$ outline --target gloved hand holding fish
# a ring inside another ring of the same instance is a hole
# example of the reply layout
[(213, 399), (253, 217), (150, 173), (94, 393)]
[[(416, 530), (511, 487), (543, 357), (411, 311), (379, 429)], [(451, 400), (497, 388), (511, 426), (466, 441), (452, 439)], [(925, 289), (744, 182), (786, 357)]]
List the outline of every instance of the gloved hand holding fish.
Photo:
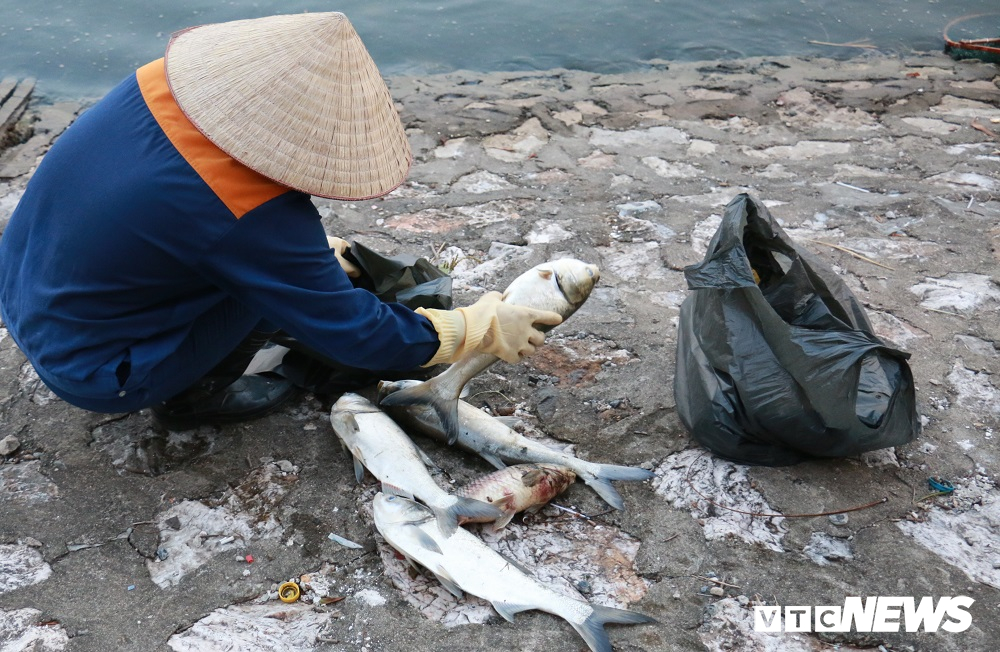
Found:
[[(493, 521), (492, 530), (496, 531), (506, 526), (517, 513), (524, 511), (534, 513), (538, 511), (575, 481), (576, 475), (569, 467), (553, 464), (522, 464), (507, 467), (476, 479), (455, 491), (455, 495), (473, 499), (495, 506), (503, 512), (503, 517)], [(459, 517), (459, 524), (490, 521), (483, 517)]]
[[(498, 419), (487, 414), (462, 400), (455, 400), (459, 426), (456, 441), (459, 447), (477, 453), (499, 470), (509, 463), (545, 463), (561, 465), (570, 469), (614, 508), (623, 509), (624, 501), (612, 485), (610, 480), (643, 481), (655, 476), (652, 472), (639, 468), (590, 462), (523, 436)], [(447, 436), (436, 413), (429, 405), (404, 405), (385, 408), (398, 423), (434, 438), (445, 440)], [(384, 409), (394, 395), (429, 384), (414, 380), (379, 383), (379, 402)]]
[(636, 612), (597, 605), (557, 593), (540, 582), (509, 559), (491, 549), (476, 536), (460, 528), (450, 536), (443, 536), (430, 509), (401, 497), (379, 493), (374, 499), (374, 519), (376, 527), (385, 540), (413, 564), (418, 564), (430, 570), (450, 592), (460, 598), (464, 591), (489, 601), (500, 615), (511, 622), (515, 613), (536, 609), (557, 615), (569, 622), (584, 639), (593, 652), (611, 652), (612, 646), (604, 627), (606, 623), (633, 624), (656, 622), (652, 618)]
[(490, 520), (502, 518), (504, 514), (498, 508), (476, 500), (450, 494), (438, 486), (425, 466), (429, 461), (392, 419), (369, 401), (357, 394), (346, 393), (333, 405), (330, 418), (333, 429), (353, 456), (357, 481), (361, 482), (365, 467), (381, 482), (384, 490), (421, 499), (437, 517), (436, 522), (446, 536), (455, 531), (460, 517)]
[[(538, 265), (516, 278), (502, 294), (502, 302), (557, 314), (564, 320), (570, 316), (586, 301), (600, 276), (597, 266), (574, 259), (566, 258)], [(420, 386), (415, 386), (388, 396), (380, 402), (382, 406), (429, 405), (437, 413), (446, 433), (449, 444), (454, 444), (459, 435), (458, 402), (462, 390), (469, 381), (499, 359), (495, 352), (501, 351), (502, 347), (492, 348), (493, 353), (480, 349), (464, 347), (467, 352), (444, 372)], [(539, 332), (546, 332), (558, 321), (548, 320), (534, 323)], [(435, 313), (424, 311), (425, 315), (434, 320)], [(492, 331), (500, 334), (503, 329), (501, 324)]]

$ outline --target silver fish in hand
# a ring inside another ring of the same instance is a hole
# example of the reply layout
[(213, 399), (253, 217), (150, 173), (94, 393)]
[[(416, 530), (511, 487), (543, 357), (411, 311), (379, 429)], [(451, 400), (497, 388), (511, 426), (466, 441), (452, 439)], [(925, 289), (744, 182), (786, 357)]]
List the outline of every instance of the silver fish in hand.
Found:
[[(504, 292), (502, 300), (506, 303), (555, 312), (565, 319), (572, 315), (587, 299), (600, 276), (598, 267), (575, 259), (565, 258), (537, 265), (515, 279)], [(471, 379), (500, 359), (491, 354), (471, 352), (423, 385), (387, 397), (379, 404), (387, 406), (416, 405), (430, 405), (439, 416), (449, 444), (454, 444), (458, 437), (458, 417), (457, 404), (462, 390)], [(550, 326), (535, 326), (544, 331), (550, 330)]]

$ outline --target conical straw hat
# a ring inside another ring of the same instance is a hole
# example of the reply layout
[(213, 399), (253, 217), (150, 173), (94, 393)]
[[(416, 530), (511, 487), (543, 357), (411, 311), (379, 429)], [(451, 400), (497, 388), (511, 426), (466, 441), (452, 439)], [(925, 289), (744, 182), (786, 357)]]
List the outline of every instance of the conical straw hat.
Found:
[(309, 194), (338, 199), (365, 199), (385, 195), (403, 182), (412, 161), (407, 139), (388, 90), (378, 70), (346, 16), (331, 12), (276, 16), (193, 27), (173, 34), (165, 55), (166, 73), (172, 94), (183, 112), (209, 140), (241, 163), (278, 182)]

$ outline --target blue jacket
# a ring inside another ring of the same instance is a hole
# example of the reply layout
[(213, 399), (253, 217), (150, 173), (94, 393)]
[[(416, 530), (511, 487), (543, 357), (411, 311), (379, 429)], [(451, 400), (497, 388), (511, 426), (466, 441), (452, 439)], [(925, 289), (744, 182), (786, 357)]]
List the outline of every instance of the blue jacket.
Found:
[(279, 184), (247, 168), (214, 146), (183, 114), (169, 93), (162, 59), (142, 67), (81, 116), (54, 144), (33, 176), (0, 241), (0, 311), (10, 333), (44, 380), (68, 393), (98, 399), (114, 396), (122, 389), (114, 373), (123, 360), (130, 360), (132, 373), (124, 390), (142, 388), (150, 370), (170, 355), (187, 336), (195, 321), (221, 302), (234, 299), (326, 357), (350, 366), (378, 370), (414, 368), (430, 360), (439, 347), (438, 335), (428, 320), (399, 304), (385, 304), (366, 291), (354, 289), (327, 244), (320, 217), (309, 196)]

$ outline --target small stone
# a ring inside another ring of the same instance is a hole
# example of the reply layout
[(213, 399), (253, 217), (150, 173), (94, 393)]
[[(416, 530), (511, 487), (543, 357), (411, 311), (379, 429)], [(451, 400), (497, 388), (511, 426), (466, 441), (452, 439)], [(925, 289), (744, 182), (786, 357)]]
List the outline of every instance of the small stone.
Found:
[(22, 540), (24, 544), (30, 547), (39, 548), (43, 547), (42, 542), (32, 537), (26, 537)]
[(12, 435), (0, 439), (0, 456), (4, 456), (9, 455), (16, 451), (20, 447), (20, 443), (18, 439)]
[(181, 529), (182, 524), (179, 518), (174, 516), (166, 520), (164, 523), (165, 526), (173, 530), (177, 530)]
[(166, 560), (169, 556), (169, 551), (164, 547), (159, 547), (156, 551), (156, 557), (161, 561)]
[(679, 600), (681, 599), (681, 595), (679, 592), (675, 592), (672, 597), (677, 600)]
[(840, 526), (846, 525), (849, 520), (848, 516), (845, 514), (833, 514), (829, 516), (830, 522), (835, 525)]
[(591, 584), (585, 580), (580, 580), (576, 585), (577, 590), (581, 593), (585, 595), (591, 593), (592, 589)]
[(724, 588), (716, 586), (717, 587), (712, 587), (709, 591), (710, 594), (717, 597), (721, 597), (725, 595)]
[(293, 472), (295, 468), (293, 464), (289, 461), (285, 460), (281, 460), (275, 463), (281, 472), (285, 473), (289, 473)]
[(742, 606), (745, 607), (750, 603), (750, 599), (746, 596), (744, 595), (740, 595), (737, 599), (738, 603)]

